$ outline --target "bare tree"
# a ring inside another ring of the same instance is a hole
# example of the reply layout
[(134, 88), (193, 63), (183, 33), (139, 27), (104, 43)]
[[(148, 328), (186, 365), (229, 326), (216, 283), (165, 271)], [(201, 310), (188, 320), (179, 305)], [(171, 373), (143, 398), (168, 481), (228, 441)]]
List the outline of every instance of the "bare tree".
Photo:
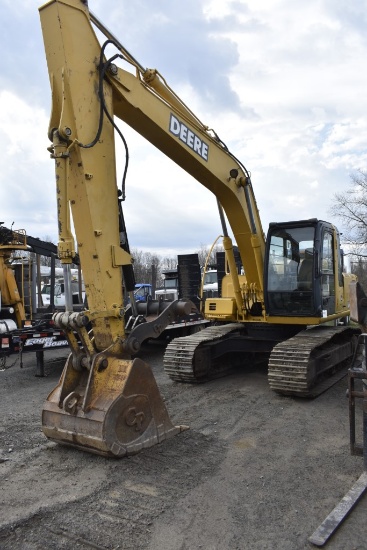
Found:
[(157, 277), (160, 277), (160, 273), (162, 260), (158, 255), (147, 252), (141, 251), (137, 249), (132, 249), (131, 254), (134, 261), (133, 266), (135, 275), (135, 279), (137, 283), (144, 283), (151, 284), (155, 289), (157, 282)]
[(330, 209), (331, 214), (340, 219), (342, 223), (343, 231), (343, 244), (347, 249), (346, 254), (350, 257), (351, 269), (352, 273), (356, 274), (361, 284), (367, 288), (367, 171), (360, 169), (350, 176), (350, 182), (347, 190), (342, 193), (336, 193), (334, 196), (334, 203)]
[(177, 269), (177, 265), (178, 259), (177, 261), (177, 256), (167, 256), (162, 259), (162, 270), (172, 270)]
[[(51, 265), (51, 257), (49, 256), (40, 256), (40, 265), (50, 267)], [(51, 237), (49, 235), (46, 235), (41, 239), (43, 242), (55, 244)], [(57, 258), (55, 258), (55, 267), (61, 267), (61, 261)]]
[[(201, 267), (205, 267), (204, 266), (208, 260), (208, 265), (215, 265), (216, 263), (216, 254), (218, 251), (222, 251), (224, 250), (222, 245), (220, 244), (216, 244), (212, 249), (211, 248), (202, 244), (201, 243), (200, 248), (197, 252), (199, 259), (199, 263)], [(209, 259), (208, 259), (208, 255), (209, 255)]]
[(350, 176), (351, 181), (346, 192), (334, 194), (334, 203), (330, 210), (332, 214), (341, 220), (344, 230), (343, 237), (343, 241), (347, 244), (351, 246), (354, 253), (359, 256), (367, 256), (366, 252), (363, 253), (367, 245), (367, 171), (359, 170)]

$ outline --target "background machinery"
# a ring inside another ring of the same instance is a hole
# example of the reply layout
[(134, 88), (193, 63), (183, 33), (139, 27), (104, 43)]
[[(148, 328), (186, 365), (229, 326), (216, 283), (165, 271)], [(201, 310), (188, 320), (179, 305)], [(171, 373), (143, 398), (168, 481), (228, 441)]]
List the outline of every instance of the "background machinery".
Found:
[(0, 359), (1, 367), (5, 369), (6, 357), (16, 354), (20, 357), (20, 367), (23, 365), (22, 354), (26, 352), (35, 352), (37, 359), (36, 376), (44, 376), (44, 351), (67, 346), (67, 342), (61, 330), (56, 328), (52, 320), (52, 314), (54, 310), (53, 295), (49, 295), (48, 304), (42, 302), (42, 280), (44, 272), (41, 265), (41, 256), (47, 256), (52, 267), (48, 267), (48, 279), (53, 283), (47, 286), (54, 288), (55, 278), (55, 260), (57, 256), (57, 247), (52, 243), (27, 235), (25, 230), (15, 230), (7, 228), (1, 222), (0, 227)]
[[(22, 294), (19, 290), (15, 270), (12, 264), (12, 254), (16, 251), (26, 251), (28, 247), (25, 233), (23, 230), (17, 231), (10, 230), (2, 226), (0, 228), (0, 295), (1, 299), (0, 306), (0, 314), (1, 318), (0, 323), (3, 332), (7, 332), (22, 327), (26, 319), (26, 306)], [(20, 268), (23, 269), (23, 264), (19, 263)], [(24, 277), (22, 277), (22, 282), (24, 281)]]
[[(116, 183), (114, 133), (114, 115), (128, 124), (216, 195), (222, 227), (226, 274), (220, 282), (221, 296), (205, 300), (205, 317), (214, 324), (194, 335), (175, 339), (168, 345), (164, 360), (165, 371), (175, 380), (194, 382), (225, 374), (235, 365), (251, 361), (257, 353), (269, 357), (269, 381), (272, 388), (282, 393), (309, 396), (320, 390), (318, 382), (338, 369), (353, 354), (353, 331), (345, 325), (335, 326), (339, 321), (348, 317), (348, 276), (344, 275), (338, 232), (333, 225), (317, 219), (271, 224), (265, 241), (249, 173), (213, 130), (204, 125), (168, 86), (156, 70), (144, 69), (89, 10), (83, 0), (52, 0), (40, 8), (40, 14), (52, 94), (52, 105), (49, 134), (56, 171), (59, 227), (59, 256), (64, 266), (70, 265), (75, 254), (74, 240), (70, 227), (70, 208), (72, 213), (88, 304), (88, 310), (76, 313), (66, 295), (66, 311), (55, 315), (54, 320), (67, 336), (71, 352), (59, 384), (47, 399), (43, 411), (43, 430), (48, 438), (107, 456), (122, 456), (137, 452), (179, 432), (183, 427), (172, 425), (149, 366), (135, 356), (143, 340), (158, 335), (177, 316), (190, 313), (191, 302), (174, 301), (153, 323), (142, 323), (127, 334), (123, 314), (122, 275), (127, 293), (134, 291), (135, 282), (131, 276), (132, 259), (128, 248), (123, 218), (124, 180), (120, 191)], [(239, 273), (225, 215), (233, 232), (244, 273)], [(107, 38), (101, 47), (92, 24)], [(106, 59), (107, 46), (117, 53)], [(128, 69), (117, 67), (117, 60)]]
[(164, 271), (163, 287), (156, 289), (153, 296), (152, 285), (139, 283), (135, 285), (134, 297), (135, 301), (134, 306), (131, 299), (125, 308), (125, 332), (128, 333), (139, 324), (154, 321), (166, 308), (171, 307), (172, 302), (183, 301), (189, 301), (192, 305), (189, 313), (174, 319), (157, 334), (154, 334), (154, 338), (166, 343), (174, 338), (194, 334), (204, 327), (209, 325), (210, 321), (205, 319), (200, 310), (199, 292), (201, 280), (201, 271), (197, 254), (177, 255), (177, 268)]

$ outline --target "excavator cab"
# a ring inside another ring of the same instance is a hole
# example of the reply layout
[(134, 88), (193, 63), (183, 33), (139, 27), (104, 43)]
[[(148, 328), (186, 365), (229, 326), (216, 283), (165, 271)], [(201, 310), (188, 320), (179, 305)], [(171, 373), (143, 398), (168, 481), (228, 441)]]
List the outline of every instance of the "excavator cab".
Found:
[(339, 242), (339, 236), (334, 226), (329, 223), (315, 219), (302, 221), (270, 224), (267, 240), (265, 262), (265, 305), (267, 313), (271, 316), (304, 317), (324, 318), (337, 313), (342, 305), (343, 283), (343, 257)]

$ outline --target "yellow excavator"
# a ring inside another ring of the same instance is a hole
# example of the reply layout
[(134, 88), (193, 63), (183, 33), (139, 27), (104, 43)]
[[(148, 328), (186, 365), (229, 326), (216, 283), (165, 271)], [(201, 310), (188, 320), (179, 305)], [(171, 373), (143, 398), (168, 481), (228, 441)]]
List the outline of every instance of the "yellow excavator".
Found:
[[(352, 276), (343, 274), (343, 261), (338, 231), (332, 224), (315, 219), (271, 224), (265, 239), (248, 171), (213, 130), (203, 124), (172, 90), (157, 70), (145, 69), (90, 11), (85, 0), (52, 0), (39, 8), (52, 94), (52, 108), (49, 129), (51, 158), (55, 159), (59, 232), (59, 256), (66, 269), (75, 255), (76, 247), (70, 225), (70, 209), (72, 214), (78, 251), (85, 281), (88, 309), (75, 313), (67, 296), (65, 312), (54, 314), (54, 321), (67, 335), (71, 351), (59, 383), (49, 396), (44, 406), (42, 421), (44, 434), (52, 440), (106, 456), (120, 457), (138, 452), (180, 432), (185, 427), (172, 424), (149, 365), (135, 357), (143, 340), (159, 335), (168, 322), (190, 310), (191, 303), (176, 301), (152, 323), (142, 323), (126, 335), (123, 313), (123, 279), (125, 292), (133, 291), (131, 274), (132, 258), (127, 245), (122, 207), (126, 166), (121, 189), (116, 184), (114, 131), (127, 145), (121, 130), (115, 125), (114, 116), (127, 123), (215, 195), (222, 224), (227, 273), (221, 282), (221, 297), (205, 300), (205, 315), (213, 325), (193, 335), (172, 340), (165, 353), (164, 368), (173, 380), (199, 382), (224, 374), (240, 363), (253, 361), (260, 355), (269, 358), (269, 385), (277, 392), (293, 395), (310, 396), (323, 390), (319, 380), (327, 381), (352, 356), (355, 332), (344, 322), (349, 316), (348, 284)], [(231, 227), (245, 274), (238, 274), (233, 245), (227, 229), (227, 221)], [(101, 46), (95, 28), (106, 38)]]
[(4, 228), (0, 225), (0, 319), (7, 331), (14, 330), (14, 328), (21, 328), (26, 318), (24, 302), (19, 291), (14, 271), (11, 264), (13, 251), (28, 251), (26, 234), (24, 230), (15, 231)]

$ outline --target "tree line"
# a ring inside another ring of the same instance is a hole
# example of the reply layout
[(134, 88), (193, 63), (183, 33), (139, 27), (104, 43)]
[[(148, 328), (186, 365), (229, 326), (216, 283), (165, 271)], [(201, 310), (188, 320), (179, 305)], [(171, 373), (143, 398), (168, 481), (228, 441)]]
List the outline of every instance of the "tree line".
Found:
[[(145, 252), (136, 248), (131, 250), (131, 254), (133, 258), (133, 264), (136, 283), (146, 283), (150, 284), (154, 287), (158, 288), (163, 285), (164, 276), (164, 272), (170, 270), (175, 270), (177, 267), (177, 256), (163, 256), (149, 252)], [(198, 255), (199, 263), (202, 268), (207, 263), (210, 265), (215, 265), (216, 261), (216, 252), (224, 250), (220, 244), (211, 249), (202, 244), (199, 249), (192, 252)]]
[[(177, 269), (178, 260), (177, 255), (165, 256), (133, 248), (131, 252), (136, 283), (145, 283), (150, 284), (156, 288), (163, 286), (164, 274), (165, 271)], [(192, 252), (198, 255), (199, 263), (202, 268), (207, 263), (214, 266), (216, 262), (216, 251), (223, 251), (223, 247), (219, 244), (212, 248), (202, 244), (199, 249)], [(51, 264), (51, 258), (43, 256), (40, 259), (40, 265), (49, 267)], [(19, 259), (29, 257), (30, 253), (22, 251), (21, 253), (15, 253), (14, 257)], [(55, 259), (55, 267), (61, 267), (61, 263), (59, 259)], [(46, 242), (52, 242), (51, 237), (47, 236), (42, 239)]]

